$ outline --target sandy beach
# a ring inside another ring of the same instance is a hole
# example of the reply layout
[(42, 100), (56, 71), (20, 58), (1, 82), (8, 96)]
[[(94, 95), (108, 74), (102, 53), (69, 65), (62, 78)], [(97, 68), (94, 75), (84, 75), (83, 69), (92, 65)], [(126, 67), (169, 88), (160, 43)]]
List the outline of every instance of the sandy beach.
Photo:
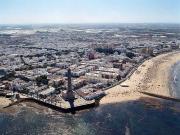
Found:
[[(146, 61), (138, 67), (136, 71), (133, 73), (131, 77), (121, 84), (109, 89), (106, 91), (107, 95), (100, 101), (100, 104), (117, 103), (125, 101), (136, 100), (140, 98), (141, 97), (145, 97), (145, 95), (139, 93), (138, 91), (143, 91), (157, 94), (167, 96), (171, 96), (170, 93), (171, 93), (169, 89), (169, 82), (170, 70), (173, 65), (177, 62), (180, 61), (180, 52), (172, 52), (170, 53), (162, 54), (158, 56)], [(121, 85), (126, 85), (129, 87), (121, 87)]]
[(11, 103), (11, 99), (10, 101), (9, 99), (4, 97), (0, 97), (0, 108), (2, 108), (9, 105)]

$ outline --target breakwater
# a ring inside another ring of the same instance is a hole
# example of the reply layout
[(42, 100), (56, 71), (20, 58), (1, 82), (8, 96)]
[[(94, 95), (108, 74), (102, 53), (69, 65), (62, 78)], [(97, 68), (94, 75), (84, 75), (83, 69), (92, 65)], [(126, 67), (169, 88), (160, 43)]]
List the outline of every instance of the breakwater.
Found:
[(68, 108), (64, 108), (50, 103), (46, 102), (33, 98), (21, 98), (19, 99), (15, 102), (14, 102), (9, 105), (3, 108), (7, 108), (11, 106), (16, 105), (23, 102), (31, 102), (36, 103), (43, 106), (50, 108), (50, 109), (58, 111), (64, 113), (75, 113), (73, 112), (89, 109), (95, 107), (98, 105), (96, 102), (94, 102), (87, 104), (82, 105)]
[(163, 99), (177, 102), (180, 102), (180, 99), (172, 97), (164, 96), (165, 95), (160, 95), (152, 93), (139, 91), (140, 93), (150, 96)]

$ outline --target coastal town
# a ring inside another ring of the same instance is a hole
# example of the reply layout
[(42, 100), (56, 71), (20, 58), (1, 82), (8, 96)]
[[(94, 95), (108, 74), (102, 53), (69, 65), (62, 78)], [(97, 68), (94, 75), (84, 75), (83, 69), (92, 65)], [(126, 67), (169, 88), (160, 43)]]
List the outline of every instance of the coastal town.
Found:
[[(180, 38), (178, 30), (170, 26), (156, 28), (156, 25), (150, 25), (144, 29), (143, 25), (131, 26), (133, 25), (106, 25), (106, 27), (101, 25), (74, 25), (34, 26), (0, 26), (0, 95), (10, 96), (15, 101), (19, 96), (19, 95), (32, 98), (39, 101), (64, 108), (69, 108), (73, 105), (69, 101), (74, 101), (73, 107), (91, 104), (100, 99), (106, 95), (105, 91), (110, 88), (118, 84), (129, 77), (143, 61), (163, 53), (174, 51), (179, 49), (180, 45)], [(122, 87), (129, 87), (125, 85)]]
[(0, 135), (180, 135), (180, 0), (0, 0)]

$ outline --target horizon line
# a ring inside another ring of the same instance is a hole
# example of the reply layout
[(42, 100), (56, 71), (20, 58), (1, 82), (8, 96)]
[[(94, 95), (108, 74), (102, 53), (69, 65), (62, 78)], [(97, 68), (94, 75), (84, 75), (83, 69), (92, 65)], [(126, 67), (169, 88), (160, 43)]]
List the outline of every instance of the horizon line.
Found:
[(75, 23), (77, 22), (67, 23), (58, 23), (54, 22), (53, 24), (53, 22), (47, 23), (43, 22), (45, 23), (41, 22), (43, 23), (0, 23), (0, 25), (76, 25), (91, 24), (180, 24), (180, 22), (86, 22), (80, 23), (82, 22), (77, 23), (79, 22)]

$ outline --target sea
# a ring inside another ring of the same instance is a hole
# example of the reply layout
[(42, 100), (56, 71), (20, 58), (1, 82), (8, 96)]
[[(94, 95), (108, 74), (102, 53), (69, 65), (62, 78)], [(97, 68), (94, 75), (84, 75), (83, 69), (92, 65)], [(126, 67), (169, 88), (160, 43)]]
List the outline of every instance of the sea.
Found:
[(180, 98), (180, 61), (178, 62), (172, 67), (171, 72), (170, 89), (171, 87), (172, 95), (173, 97)]
[[(98, 107), (87, 110), (81, 111), (74, 114), (65, 114), (58, 112), (50, 111), (50, 113), (38, 112), (31, 108), (26, 106), (22, 107), (18, 112), (14, 114), (4, 113), (0, 113), (0, 134), (5, 135), (180, 135), (180, 103), (171, 101), (167, 101), (162, 99), (142, 98), (141, 99), (134, 101), (123, 102), (114, 104), (102, 105)], [(172, 91), (172, 96), (180, 99), (180, 61), (172, 67), (171, 76), (169, 81)]]

